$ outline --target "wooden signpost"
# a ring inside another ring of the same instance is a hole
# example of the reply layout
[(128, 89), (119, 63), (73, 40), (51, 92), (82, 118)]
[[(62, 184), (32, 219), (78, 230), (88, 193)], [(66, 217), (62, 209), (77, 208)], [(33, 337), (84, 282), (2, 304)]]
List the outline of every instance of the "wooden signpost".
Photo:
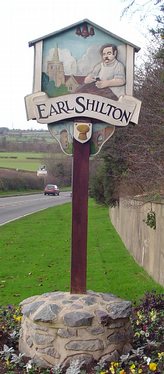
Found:
[(138, 100), (133, 97), (133, 73), (134, 53), (138, 52), (139, 48), (88, 20), (84, 20), (64, 29), (30, 42), (28, 46), (34, 46), (35, 56), (33, 93), (25, 97), (27, 120), (34, 119), (41, 124), (47, 124), (50, 132), (60, 144), (62, 150), (65, 154), (73, 156), (72, 210), (72, 240), (71, 263), (71, 282), (70, 291), (73, 295), (86, 293), (87, 253), (88, 202), (89, 157), (97, 154), (101, 149), (103, 145), (113, 134), (117, 126), (126, 127), (130, 122), (137, 123), (141, 104)]
[(86, 284), (87, 262), (87, 234), (88, 212), (88, 191), (89, 169), (90, 141), (89, 141), (84, 144), (79, 143), (75, 138), (74, 141), (73, 174), (73, 183), (72, 206), (72, 242), (71, 265), (71, 287), (70, 289), (71, 293), (77, 293), (81, 294), (86, 292)]

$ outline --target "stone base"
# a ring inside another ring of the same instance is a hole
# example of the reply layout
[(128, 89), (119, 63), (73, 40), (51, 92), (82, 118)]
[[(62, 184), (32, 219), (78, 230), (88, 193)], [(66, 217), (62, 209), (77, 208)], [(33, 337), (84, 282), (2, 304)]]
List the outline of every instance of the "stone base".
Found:
[(71, 294), (67, 292), (54, 292), (32, 297), (24, 300), (21, 304), (22, 312), (23, 316), (20, 334), (19, 347), (20, 352), (33, 359), (35, 363), (42, 367), (52, 367), (59, 364), (62, 368), (68, 367), (73, 359), (89, 364), (94, 360), (101, 362), (106, 362), (117, 361), (120, 355), (128, 353), (131, 348), (132, 334), (132, 330), (130, 322), (131, 304), (129, 301), (125, 301), (111, 294), (99, 293), (89, 291), (85, 294)]

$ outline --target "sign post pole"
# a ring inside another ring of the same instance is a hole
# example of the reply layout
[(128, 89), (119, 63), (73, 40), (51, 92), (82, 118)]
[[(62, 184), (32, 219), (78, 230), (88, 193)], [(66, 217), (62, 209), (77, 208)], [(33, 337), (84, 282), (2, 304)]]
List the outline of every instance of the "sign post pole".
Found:
[(86, 282), (87, 260), (87, 234), (88, 212), (88, 191), (89, 169), (90, 140), (83, 144), (79, 142), (75, 139), (73, 139), (74, 156), (73, 159), (73, 180), (72, 203), (72, 241), (71, 264), (71, 293), (77, 294), (86, 293)]

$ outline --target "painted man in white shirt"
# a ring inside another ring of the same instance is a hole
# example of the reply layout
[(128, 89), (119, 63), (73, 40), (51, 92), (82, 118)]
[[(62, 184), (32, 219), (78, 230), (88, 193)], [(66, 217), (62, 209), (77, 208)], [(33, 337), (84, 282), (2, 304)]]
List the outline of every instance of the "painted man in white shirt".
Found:
[(113, 94), (112, 98), (118, 100), (119, 97), (125, 94), (125, 82), (126, 84), (125, 75), (125, 70), (124, 66), (121, 62), (117, 60), (117, 55), (118, 51), (116, 46), (113, 44), (106, 44), (101, 47), (100, 52), (102, 58), (102, 62), (98, 64), (94, 67), (93, 71), (86, 76), (84, 82), (86, 84), (92, 84), (92, 89), (95, 85), (95, 91), (93, 93), (108, 97), (110, 96), (109, 93)]

